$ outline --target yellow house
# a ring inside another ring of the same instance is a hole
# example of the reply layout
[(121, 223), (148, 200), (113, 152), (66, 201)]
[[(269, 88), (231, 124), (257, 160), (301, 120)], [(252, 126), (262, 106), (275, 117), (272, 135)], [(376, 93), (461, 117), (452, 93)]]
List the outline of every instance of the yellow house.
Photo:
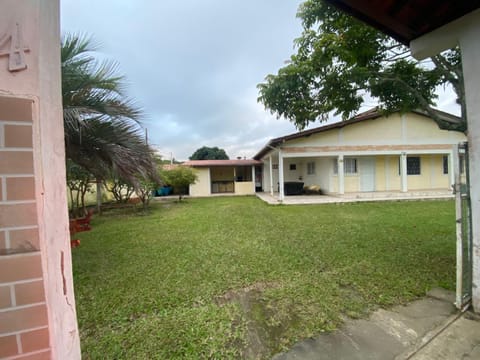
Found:
[(256, 190), (261, 190), (261, 169), (262, 161), (247, 159), (241, 159), (239, 160), (195, 160), (184, 162), (183, 165), (191, 167), (195, 169), (198, 177), (195, 184), (190, 185), (189, 192), (190, 196), (198, 197), (214, 195), (251, 195), (255, 194)]
[[(433, 119), (420, 112), (396, 113), (387, 117), (382, 115), (377, 109), (372, 109), (349, 120), (319, 127), (270, 140), (266, 146), (253, 157), (263, 162), (263, 190), (272, 194), (277, 191), (280, 201), (286, 195), (295, 194), (307, 186), (315, 185), (321, 189), (322, 193), (340, 195), (359, 192), (403, 192), (431, 190), (451, 191), (454, 182), (453, 165), (454, 146), (466, 140), (466, 136), (460, 132), (440, 129)], [(444, 121), (458, 122), (459, 118), (446, 113), (438, 112)]]

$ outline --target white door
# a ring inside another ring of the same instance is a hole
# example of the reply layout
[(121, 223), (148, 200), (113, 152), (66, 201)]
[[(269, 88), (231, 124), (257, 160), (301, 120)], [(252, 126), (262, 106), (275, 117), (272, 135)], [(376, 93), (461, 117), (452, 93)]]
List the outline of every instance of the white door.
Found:
[(371, 157), (366, 158), (359, 158), (360, 182), (360, 187), (361, 191), (366, 192), (370, 192), (375, 191), (375, 158)]

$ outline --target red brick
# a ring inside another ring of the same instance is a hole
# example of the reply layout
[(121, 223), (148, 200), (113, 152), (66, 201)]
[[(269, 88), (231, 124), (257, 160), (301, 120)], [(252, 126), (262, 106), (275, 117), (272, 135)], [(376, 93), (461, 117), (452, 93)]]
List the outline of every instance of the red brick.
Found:
[(0, 283), (12, 282), (40, 278), (43, 276), (41, 262), (40, 253), (36, 253), (34, 254), (24, 254), (4, 256), (0, 256), (0, 273)]
[(5, 147), (33, 148), (32, 126), (17, 125), (5, 125), (4, 127)]
[(29, 204), (8, 204), (0, 205), (0, 226), (5, 227), (11, 227), (30, 226), (37, 225), (37, 219), (36, 204), (33, 203)]
[(10, 245), (11, 249), (18, 250), (32, 251), (39, 250), (39, 236), (38, 229), (37, 228), (33, 229), (15, 230), (10, 230), (9, 233), (10, 241)]
[(33, 165), (33, 151), (2, 151), (0, 154), (0, 174), (33, 174), (34, 170)]
[(45, 304), (36, 306), (8, 311), (0, 312), (0, 333), (7, 333), (16, 332), (33, 328), (40, 327), (48, 325), (47, 310)]
[(38, 281), (19, 284), (15, 284), (15, 293), (16, 305), (19, 306), (26, 305), (34, 303), (44, 302), (45, 300), (44, 285), (42, 280)]
[(6, 178), (6, 184), (7, 196), (6, 200), (10, 201), (21, 200), (35, 200), (35, 188), (34, 177), (19, 177), (15, 178)]
[(23, 333), (21, 335), (21, 341), (23, 352), (27, 353), (30, 352), (37, 351), (49, 348), (49, 335), (48, 328), (43, 328), (45, 329), (41, 329), (29, 332)]
[(32, 122), (32, 105), (33, 101), (28, 99), (14, 98), (4, 97), (0, 97), (0, 120), (9, 121), (17, 121)]
[(12, 335), (8, 336), (0, 337), (0, 358), (17, 355), (18, 353), (18, 349), (16, 337), (15, 335)]
[(12, 305), (11, 301), (10, 286), (0, 286), (0, 309), (11, 307)]
[(5, 235), (5, 231), (0, 231), (0, 250), (6, 249)]

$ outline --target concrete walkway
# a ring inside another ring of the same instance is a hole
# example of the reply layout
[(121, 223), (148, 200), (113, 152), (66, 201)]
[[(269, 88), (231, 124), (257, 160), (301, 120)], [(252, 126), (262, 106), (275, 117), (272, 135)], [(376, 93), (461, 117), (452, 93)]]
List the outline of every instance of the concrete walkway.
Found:
[(378, 309), (368, 319), (354, 320), (347, 320), (343, 327), (335, 332), (306, 340), (295, 345), (290, 351), (275, 355), (272, 360), (384, 360), (388, 359), (399, 360), (431, 360), (480, 359), (480, 318), (471, 313), (459, 313), (453, 305), (453, 294), (441, 289), (433, 289), (426, 298), (413, 302), (405, 306), (398, 306), (388, 310)]
[(423, 191), (415, 191), (403, 193), (401, 192), (359, 192), (340, 195), (293, 195), (285, 196), (283, 202), (279, 201), (279, 194), (274, 192), (273, 197), (270, 193), (262, 192), (256, 193), (257, 197), (271, 205), (277, 205), (282, 204), (286, 205), (305, 204), (345, 203), (352, 202), (360, 202), (365, 201), (369, 202), (374, 201), (387, 201), (410, 200), (443, 199), (453, 199), (454, 197), (451, 191), (446, 190), (444, 191), (434, 191), (427, 190)]

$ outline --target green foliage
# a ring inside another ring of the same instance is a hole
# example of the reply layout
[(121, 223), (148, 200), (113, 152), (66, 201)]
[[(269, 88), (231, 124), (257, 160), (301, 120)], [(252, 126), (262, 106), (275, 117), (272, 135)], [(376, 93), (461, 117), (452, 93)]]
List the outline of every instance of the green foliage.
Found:
[(162, 170), (161, 175), (162, 180), (164, 184), (167, 184), (173, 187), (175, 191), (179, 194), (179, 200), (181, 200), (183, 195), (185, 195), (188, 189), (189, 185), (194, 184), (197, 180), (197, 176), (194, 169), (184, 166), (178, 166), (168, 170)]
[(135, 190), (134, 186), (129, 182), (123, 179), (115, 177), (103, 182), (106, 189), (112, 193), (117, 203), (127, 203), (131, 196)]
[(135, 174), (140, 173), (144, 176), (151, 176), (156, 173), (156, 168), (153, 158), (153, 152), (146, 143), (139, 122), (142, 113), (132, 100), (126, 97), (123, 92), (124, 82), (123, 77), (116, 74), (117, 63), (109, 61), (98, 62), (93, 55), (96, 47), (91, 40), (85, 37), (76, 35), (67, 35), (62, 39), (61, 54), (62, 90), (66, 151), (67, 158), (87, 169), (98, 179), (106, 179), (113, 173), (135, 184), (136, 180)]
[(228, 160), (229, 158), (225, 151), (226, 150), (221, 149), (217, 147), (209, 147), (203, 146), (195, 151), (189, 159), (192, 160)]
[(85, 197), (88, 192), (93, 192), (92, 185), (92, 176), (86, 169), (70, 160), (67, 160), (66, 167), (67, 175), (66, 173), (67, 187), (69, 191), (70, 203), (71, 204), (70, 213), (73, 217), (80, 217), (86, 215), (86, 210)]
[(153, 179), (149, 178), (141, 177), (138, 182), (138, 186), (136, 187), (135, 192), (138, 197), (141, 201), (143, 206), (143, 208), (145, 211), (154, 195), (154, 190), (158, 187), (159, 183)]
[[(78, 233), (82, 245), (72, 253), (76, 302), (83, 357), (87, 359), (200, 359), (239, 359), (248, 343), (248, 330), (256, 326), (268, 348), (261, 358), (268, 358), (299, 340), (341, 327), (343, 316), (362, 317), (377, 307), (404, 303), (425, 295), (426, 291), (437, 286), (455, 289), (455, 230), (453, 201), (438, 201), (363, 203), (338, 205), (268, 206), (254, 197), (192, 199), (188, 202), (153, 203), (145, 216), (106, 213), (93, 219), (93, 231)], [(236, 294), (254, 295), (250, 308), (243, 307)]]
[[(308, 0), (300, 6), (298, 14), (302, 21), (304, 30), (300, 38), (296, 39), (297, 53), (291, 56), (290, 62), (275, 74), (266, 76), (265, 82), (258, 85), (260, 102), (275, 115), (289, 119), (300, 129), (317, 120), (325, 121), (332, 112), (346, 120), (355, 114), (364, 103), (364, 99), (368, 95), (378, 102), (384, 112), (424, 110), (444, 128), (466, 131), (466, 125), (462, 71), (459, 50), (454, 49), (436, 56), (427, 64), (416, 61), (409, 54), (409, 49), (375, 29), (336, 9), (322, 0)], [(458, 124), (446, 123), (434, 112), (432, 107), (437, 96), (435, 90), (438, 85), (452, 84), (462, 109), (462, 122)]]

